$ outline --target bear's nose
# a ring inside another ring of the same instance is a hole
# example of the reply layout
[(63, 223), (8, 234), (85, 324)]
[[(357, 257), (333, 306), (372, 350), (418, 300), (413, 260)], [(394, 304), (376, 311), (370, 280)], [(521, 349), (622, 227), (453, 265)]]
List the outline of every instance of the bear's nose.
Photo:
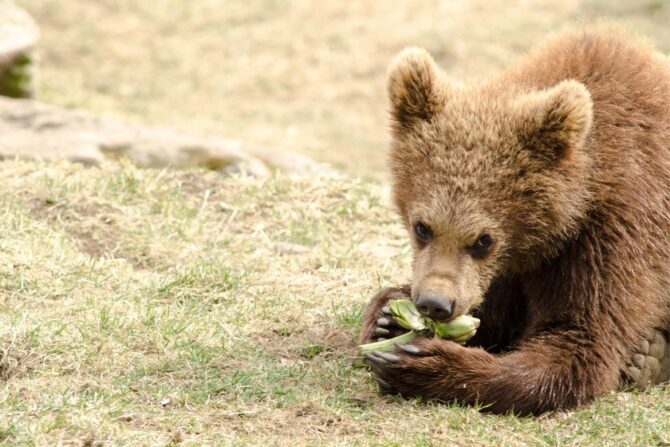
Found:
[(441, 321), (447, 320), (452, 316), (454, 301), (440, 294), (432, 292), (419, 293), (416, 303), (416, 307), (420, 313), (429, 317), (434, 320)]

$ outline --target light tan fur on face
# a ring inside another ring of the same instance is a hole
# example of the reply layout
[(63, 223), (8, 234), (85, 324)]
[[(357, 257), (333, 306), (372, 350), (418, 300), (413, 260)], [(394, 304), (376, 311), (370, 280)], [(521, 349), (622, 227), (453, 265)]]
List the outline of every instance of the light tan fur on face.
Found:
[[(590, 160), (581, 150), (588, 137), (592, 121), (592, 100), (585, 86), (576, 80), (566, 80), (542, 90), (500, 89), (492, 85), (457, 87), (446, 79), (426, 50), (408, 49), (401, 53), (390, 69), (388, 87), (391, 106), (392, 136), (390, 166), (393, 173), (395, 202), (409, 230), (416, 221), (426, 222), (436, 233), (436, 239), (423, 250), (416, 246), (413, 295), (429, 290), (456, 300), (455, 317), (478, 305), (494, 276), (501, 270), (523, 270), (554, 254), (559, 246), (554, 242), (575, 232), (576, 222), (585, 212), (588, 196), (584, 180)], [(472, 260), (465, 249), (484, 233), (494, 236), (495, 246), (492, 254), (483, 260)], [(442, 274), (447, 265), (455, 274)]]
[[(452, 201), (448, 198), (437, 195), (427, 205), (419, 204), (412, 208), (411, 215), (408, 221), (413, 222), (421, 221), (430, 226), (433, 232), (433, 240), (424, 249), (414, 241), (414, 280), (412, 290), (412, 298), (416, 301), (419, 293), (431, 292), (454, 300), (453, 317), (464, 314), (481, 303), (483, 295), (496, 272), (497, 260), (500, 248), (504, 246), (504, 236), (494, 221), (489, 218), (479, 209), (474, 201), (462, 202), (460, 206), (444, 207), (443, 203)], [(496, 239), (496, 244), (489, 255), (484, 260), (474, 260), (467, 252), (467, 248), (475, 243), (479, 236), (485, 232)]]

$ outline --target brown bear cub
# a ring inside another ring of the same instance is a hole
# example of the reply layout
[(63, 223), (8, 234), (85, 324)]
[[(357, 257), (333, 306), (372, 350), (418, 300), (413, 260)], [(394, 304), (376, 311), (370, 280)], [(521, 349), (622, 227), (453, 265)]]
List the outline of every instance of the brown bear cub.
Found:
[(489, 411), (531, 414), (574, 407), (616, 389), (636, 344), (658, 328), (670, 328), (670, 62), (644, 42), (617, 28), (603, 26), (565, 33), (537, 49), (519, 65), (482, 83), (461, 85), (449, 81), (425, 50), (406, 49), (391, 67), (388, 81), (392, 139), (389, 162), (395, 204), (412, 240), (415, 255), (412, 285), (384, 290), (370, 302), (365, 318), (364, 342), (396, 335), (398, 330), (386, 316), (384, 306), (389, 299), (410, 297), (422, 313), (443, 321), (471, 312), (482, 320), (477, 335), (465, 346), (439, 339), (418, 338), (410, 345), (398, 345), (393, 353), (371, 353), (367, 359), (382, 390), (404, 396), (479, 404)]

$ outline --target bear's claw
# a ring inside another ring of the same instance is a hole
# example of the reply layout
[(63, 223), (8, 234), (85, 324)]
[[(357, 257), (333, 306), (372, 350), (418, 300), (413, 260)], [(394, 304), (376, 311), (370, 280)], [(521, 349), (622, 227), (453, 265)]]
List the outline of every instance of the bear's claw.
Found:
[(393, 387), (385, 380), (378, 375), (373, 373), (372, 377), (374, 381), (375, 380), (379, 386), (380, 390), (384, 393), (389, 393), (389, 394), (393, 392)]
[(388, 301), (400, 299), (410, 299), (411, 288), (408, 284), (404, 286), (387, 288), (379, 292), (370, 302), (367, 307), (364, 318), (364, 323), (362, 343), (370, 343), (377, 340), (381, 340), (393, 338), (407, 332), (407, 330), (399, 326), (393, 318), (387, 305)]
[(378, 319), (377, 319), (376, 323), (378, 326), (387, 327), (394, 325), (396, 323), (390, 318), (383, 317)]
[(399, 362), (401, 360), (399, 356), (395, 354), (390, 353), (386, 353), (376, 350), (366, 355), (366, 360), (372, 363), (379, 365), (386, 365)]
[(390, 334), (390, 330), (387, 329), (382, 327), (378, 327), (374, 329), (374, 334), (379, 337), (384, 337), (389, 335)]
[(402, 351), (408, 354), (413, 355), (422, 355), (423, 351), (418, 347), (414, 345), (408, 344), (406, 344), (394, 343), (395, 346)]
[(379, 340), (383, 340), (396, 337), (408, 331), (407, 330), (398, 325), (390, 314), (387, 306), (381, 308), (378, 314), (379, 318), (376, 319), (374, 327), (371, 334)]

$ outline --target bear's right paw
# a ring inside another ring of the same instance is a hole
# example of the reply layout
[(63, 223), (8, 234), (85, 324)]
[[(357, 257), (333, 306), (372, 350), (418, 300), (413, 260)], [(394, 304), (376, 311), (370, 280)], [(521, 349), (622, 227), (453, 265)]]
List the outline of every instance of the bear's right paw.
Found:
[(407, 330), (398, 325), (392, 316), (388, 307), (389, 306), (383, 306), (378, 313), (379, 317), (376, 322), (373, 332), (373, 336), (377, 338), (377, 340), (381, 340), (393, 338), (407, 332)]
[(369, 305), (365, 319), (362, 344), (393, 338), (407, 332), (407, 330), (399, 326), (395, 321), (391, 315), (387, 303), (391, 300), (410, 299), (410, 291), (409, 286), (401, 287), (389, 288), (382, 291), (374, 298)]
[(376, 317), (378, 317), (372, 322), (370, 327), (367, 330), (363, 339), (363, 344), (384, 340), (396, 337), (408, 331), (407, 330), (399, 326), (395, 321), (391, 315), (387, 305), (377, 311)]

